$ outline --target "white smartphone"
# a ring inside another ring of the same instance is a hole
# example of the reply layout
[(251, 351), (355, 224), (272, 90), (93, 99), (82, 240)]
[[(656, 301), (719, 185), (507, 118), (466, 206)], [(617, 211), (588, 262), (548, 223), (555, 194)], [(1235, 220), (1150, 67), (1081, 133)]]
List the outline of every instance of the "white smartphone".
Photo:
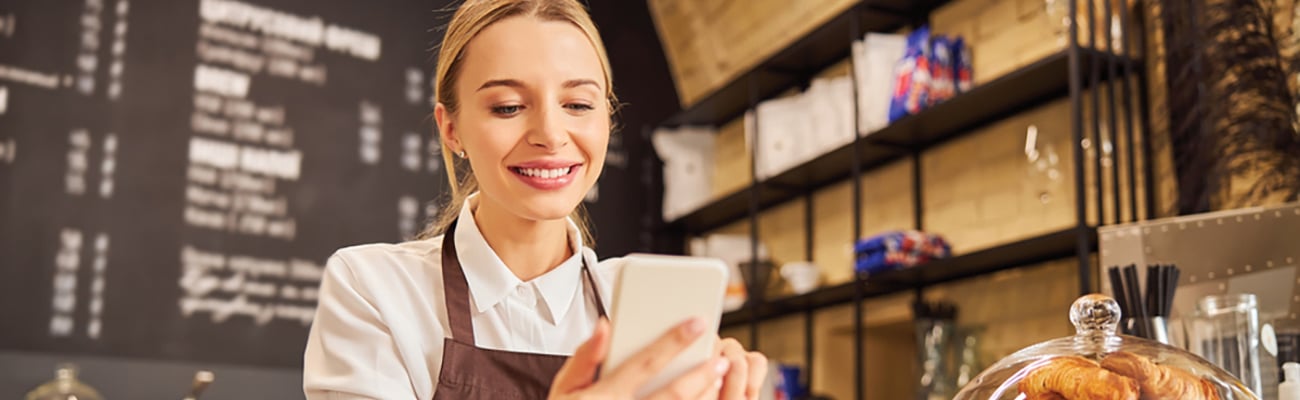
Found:
[(689, 318), (698, 317), (704, 320), (709, 330), (671, 361), (669, 365), (638, 391), (637, 398), (643, 397), (711, 358), (716, 340), (716, 332), (719, 326), (728, 275), (727, 265), (721, 260), (712, 258), (640, 254), (632, 254), (623, 259), (624, 264), (616, 282), (611, 310), (612, 335), (609, 351), (601, 373), (609, 373), (668, 331)]

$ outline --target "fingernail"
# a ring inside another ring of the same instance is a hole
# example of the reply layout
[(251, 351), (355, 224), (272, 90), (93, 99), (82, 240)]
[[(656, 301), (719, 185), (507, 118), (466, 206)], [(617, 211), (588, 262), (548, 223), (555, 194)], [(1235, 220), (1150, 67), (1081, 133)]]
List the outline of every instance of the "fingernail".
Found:
[(718, 361), (715, 365), (715, 372), (720, 375), (725, 374), (729, 369), (730, 365), (730, 361), (724, 358)]
[(720, 390), (723, 385), (723, 380), (720, 378), (716, 380), (714, 385), (713, 388), (714, 391)]
[(690, 320), (687, 324), (686, 329), (686, 333), (690, 335), (695, 335), (699, 334), (703, 332), (705, 328), (703, 320), (701, 318), (695, 317)]

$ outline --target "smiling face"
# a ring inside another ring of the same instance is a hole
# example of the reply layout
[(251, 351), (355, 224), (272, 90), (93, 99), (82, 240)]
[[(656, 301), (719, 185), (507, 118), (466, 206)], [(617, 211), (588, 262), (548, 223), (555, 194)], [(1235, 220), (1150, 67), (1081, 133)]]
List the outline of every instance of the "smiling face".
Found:
[(464, 151), (479, 185), (481, 196), (520, 218), (531, 220), (552, 220), (565, 218), (574, 210), (602, 172), (611, 126), (605, 71), (599, 55), (583, 31), (571, 23), (521, 16), (498, 21), (480, 31), (465, 48), (454, 90), (457, 104), (454, 112), (439, 103), (434, 111), (445, 142), (454, 151)]

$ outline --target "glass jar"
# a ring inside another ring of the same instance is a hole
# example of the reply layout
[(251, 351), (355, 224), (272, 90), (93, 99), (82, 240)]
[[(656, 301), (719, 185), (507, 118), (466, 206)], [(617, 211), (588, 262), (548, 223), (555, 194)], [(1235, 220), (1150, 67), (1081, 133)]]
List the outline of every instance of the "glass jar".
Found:
[(1228, 373), (1199, 357), (1180, 349), (1153, 341), (1116, 333), (1121, 318), (1119, 305), (1109, 296), (1093, 294), (1081, 297), (1071, 306), (1070, 319), (1076, 329), (1076, 335), (1047, 341), (1023, 349), (999, 361), (984, 371), (959, 392), (953, 400), (1068, 400), (1091, 399), (1156, 400), (1256, 400), (1260, 398)]
[(41, 385), (26, 394), (25, 400), (103, 400), (102, 396), (93, 388), (79, 381), (77, 377), (77, 368), (71, 364), (62, 364), (57, 368), (55, 379)]

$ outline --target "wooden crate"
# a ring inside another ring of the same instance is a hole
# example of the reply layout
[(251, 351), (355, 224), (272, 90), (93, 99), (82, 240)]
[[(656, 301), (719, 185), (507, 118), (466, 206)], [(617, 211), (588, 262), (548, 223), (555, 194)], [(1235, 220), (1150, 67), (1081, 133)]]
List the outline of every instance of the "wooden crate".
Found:
[[(1065, 49), (1068, 41), (1064, 27), (1049, 20), (1044, 0), (958, 0), (936, 10), (931, 17), (932, 33), (963, 37), (972, 50), (975, 84), (986, 83)], [(1080, 26), (1080, 45), (1090, 47), (1089, 35), (1095, 35), (1095, 46), (1105, 49), (1106, 22), (1103, 17), (1104, 3), (1100, 0), (1094, 3), (1096, 20), (1090, 26), (1087, 22), (1086, 4), (1080, 6), (1079, 14)], [(1121, 2), (1112, 0), (1112, 14), (1116, 16)]]
[(711, 195), (715, 199), (729, 195), (750, 185), (753, 176), (751, 168), (751, 153), (746, 141), (743, 119), (739, 118), (722, 126), (716, 138), (714, 163)]
[(854, 4), (856, 0), (810, 0), (794, 2), (786, 0), (647, 0), (677, 87), (681, 104), (685, 107), (693, 104), (781, 49), (825, 23)]

